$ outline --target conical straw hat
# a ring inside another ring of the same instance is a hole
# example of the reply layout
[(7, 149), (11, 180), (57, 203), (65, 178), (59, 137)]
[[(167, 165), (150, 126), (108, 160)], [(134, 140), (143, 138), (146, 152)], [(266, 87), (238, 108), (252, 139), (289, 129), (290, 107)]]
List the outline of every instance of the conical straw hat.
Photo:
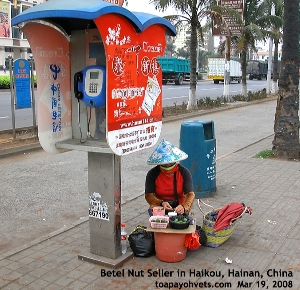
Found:
[(188, 155), (168, 141), (163, 139), (151, 155), (147, 161), (148, 164), (153, 165), (161, 165), (180, 161), (185, 159), (188, 158)]

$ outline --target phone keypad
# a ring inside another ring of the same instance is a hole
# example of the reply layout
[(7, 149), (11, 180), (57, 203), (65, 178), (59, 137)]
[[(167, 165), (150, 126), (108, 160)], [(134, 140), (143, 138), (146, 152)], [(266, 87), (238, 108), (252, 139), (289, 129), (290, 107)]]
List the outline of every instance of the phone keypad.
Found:
[(97, 93), (98, 85), (100, 84), (96, 83), (90, 83), (89, 86), (89, 93)]

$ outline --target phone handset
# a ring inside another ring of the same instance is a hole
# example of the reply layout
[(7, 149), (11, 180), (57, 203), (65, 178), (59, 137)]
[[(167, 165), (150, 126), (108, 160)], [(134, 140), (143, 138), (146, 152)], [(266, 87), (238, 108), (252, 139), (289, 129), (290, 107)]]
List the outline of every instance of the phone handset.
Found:
[(74, 91), (75, 97), (79, 100), (77, 101), (82, 100), (83, 96), (83, 95), (82, 91), (79, 91), (78, 87), (79, 83), (82, 83), (83, 81), (83, 73), (81, 72), (77, 72), (76, 74), (75, 72), (74, 79)]

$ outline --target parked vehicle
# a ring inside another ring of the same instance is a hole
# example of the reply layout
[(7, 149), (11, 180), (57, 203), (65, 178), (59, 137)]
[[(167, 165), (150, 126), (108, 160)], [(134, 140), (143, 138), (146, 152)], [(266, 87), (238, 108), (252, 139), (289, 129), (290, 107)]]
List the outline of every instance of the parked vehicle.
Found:
[[(208, 62), (207, 79), (213, 80), (216, 85), (220, 82), (224, 82), (225, 63), (225, 59), (223, 58), (208, 58)], [(239, 82), (240, 84), (242, 75), (240, 62), (234, 60), (230, 60), (230, 83), (234, 81)]]
[(267, 80), (268, 67), (268, 63), (265, 61), (256, 60), (252, 60), (247, 62), (246, 73), (247, 74), (249, 75), (249, 80), (256, 79), (261, 80), (262, 78), (266, 78)]
[(182, 85), (184, 80), (185, 81), (190, 81), (190, 60), (186, 59), (175, 58), (171, 58), (159, 57), (158, 60), (162, 70), (162, 82), (163, 84), (167, 84), (169, 82), (173, 82), (177, 85)]

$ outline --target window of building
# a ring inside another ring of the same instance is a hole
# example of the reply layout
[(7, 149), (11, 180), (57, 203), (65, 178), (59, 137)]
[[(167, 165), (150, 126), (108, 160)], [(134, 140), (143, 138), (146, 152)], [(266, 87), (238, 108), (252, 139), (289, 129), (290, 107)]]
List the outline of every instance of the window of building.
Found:
[(5, 52), (13, 52), (13, 48), (11, 47), (5, 47)]

